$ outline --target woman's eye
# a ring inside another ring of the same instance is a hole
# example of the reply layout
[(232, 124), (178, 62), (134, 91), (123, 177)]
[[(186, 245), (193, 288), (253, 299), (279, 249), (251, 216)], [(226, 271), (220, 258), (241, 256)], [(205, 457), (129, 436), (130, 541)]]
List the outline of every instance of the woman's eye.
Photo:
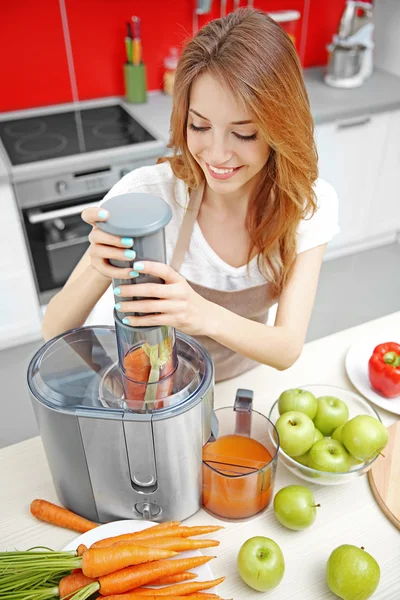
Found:
[(257, 135), (256, 133), (249, 136), (243, 136), (239, 134), (235, 133), (234, 132), (235, 137), (243, 141), (254, 141), (257, 139)]
[(196, 127), (192, 122), (189, 126), (189, 127), (192, 131), (199, 132), (203, 132), (208, 130), (210, 128), (206, 127)]

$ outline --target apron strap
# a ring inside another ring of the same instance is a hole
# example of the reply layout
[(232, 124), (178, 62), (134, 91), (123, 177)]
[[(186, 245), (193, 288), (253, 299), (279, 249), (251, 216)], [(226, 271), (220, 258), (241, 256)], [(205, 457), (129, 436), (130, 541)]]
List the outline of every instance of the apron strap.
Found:
[(185, 254), (190, 244), (190, 240), (192, 233), (193, 227), (198, 215), (204, 192), (205, 184), (204, 179), (197, 188), (191, 191), (188, 205), (181, 226), (170, 265), (174, 270), (178, 272), (183, 262)]

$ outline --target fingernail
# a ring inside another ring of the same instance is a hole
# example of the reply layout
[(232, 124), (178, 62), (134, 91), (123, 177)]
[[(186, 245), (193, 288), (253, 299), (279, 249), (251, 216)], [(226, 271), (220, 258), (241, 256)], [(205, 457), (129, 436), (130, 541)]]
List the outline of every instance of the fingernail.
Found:
[(136, 256), (136, 252), (132, 250), (125, 250), (124, 252), (124, 256), (129, 259), (134, 259)]
[(135, 264), (134, 262), (133, 268), (137, 271), (143, 270), (144, 268), (144, 264), (140, 262), (136, 262)]
[(139, 273), (135, 271), (131, 271), (130, 274), (129, 274), (131, 278), (134, 278), (139, 276)]
[(108, 212), (106, 210), (102, 209), (100, 210), (99, 210), (98, 214), (99, 218), (104, 219), (106, 219), (108, 215)]
[(133, 245), (133, 238), (127, 237), (123, 237), (121, 240), (122, 245), (127, 246), (129, 247)]
[(121, 303), (116, 303), (115, 306), (115, 308), (118, 312), (121, 308)]
[(117, 288), (114, 288), (114, 295), (121, 295), (121, 291), (119, 287), (115, 287)]
[(130, 322), (128, 318), (124, 318), (122, 321), (123, 323), (129, 325)]

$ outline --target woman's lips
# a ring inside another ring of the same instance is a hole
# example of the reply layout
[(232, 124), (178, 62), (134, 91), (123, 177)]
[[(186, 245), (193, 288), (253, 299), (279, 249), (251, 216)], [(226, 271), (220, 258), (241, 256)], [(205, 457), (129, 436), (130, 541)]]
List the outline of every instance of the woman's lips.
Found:
[(228, 170), (226, 169), (221, 168), (220, 170), (218, 167), (218, 171), (226, 171), (224, 172), (217, 172), (211, 168), (209, 164), (205, 163), (207, 167), (207, 169), (210, 175), (214, 178), (220, 180), (225, 180), (229, 179), (235, 175), (242, 167), (236, 167)]

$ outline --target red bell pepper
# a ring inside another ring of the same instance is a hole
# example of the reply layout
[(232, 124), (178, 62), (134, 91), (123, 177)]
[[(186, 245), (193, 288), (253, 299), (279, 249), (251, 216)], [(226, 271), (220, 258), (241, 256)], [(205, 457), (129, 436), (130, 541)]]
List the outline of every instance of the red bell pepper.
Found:
[(384, 396), (388, 398), (393, 398), (400, 395), (400, 344), (392, 342), (387, 342), (376, 346), (369, 360), (368, 367), (369, 379), (373, 387)]

